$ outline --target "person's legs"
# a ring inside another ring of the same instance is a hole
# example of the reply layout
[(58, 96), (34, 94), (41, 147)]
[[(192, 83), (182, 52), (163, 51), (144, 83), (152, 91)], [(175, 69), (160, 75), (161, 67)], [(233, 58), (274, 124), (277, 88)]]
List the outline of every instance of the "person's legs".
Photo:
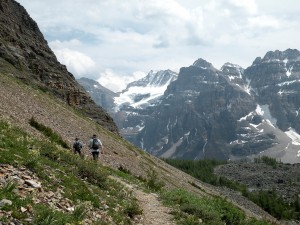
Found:
[(99, 152), (92, 152), (93, 158), (94, 160), (98, 160), (99, 156)]
[(74, 150), (74, 154), (78, 153), (81, 157), (81, 150)]

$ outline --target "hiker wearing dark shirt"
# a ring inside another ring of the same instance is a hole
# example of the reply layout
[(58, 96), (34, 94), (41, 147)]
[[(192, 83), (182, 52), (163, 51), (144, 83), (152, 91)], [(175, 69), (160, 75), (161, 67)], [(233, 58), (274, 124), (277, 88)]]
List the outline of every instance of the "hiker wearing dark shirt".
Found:
[(78, 153), (81, 157), (82, 155), (82, 154), (81, 150), (83, 146), (80, 140), (79, 141), (79, 137), (78, 139), (76, 136), (75, 141), (73, 144), (73, 150), (74, 154)]

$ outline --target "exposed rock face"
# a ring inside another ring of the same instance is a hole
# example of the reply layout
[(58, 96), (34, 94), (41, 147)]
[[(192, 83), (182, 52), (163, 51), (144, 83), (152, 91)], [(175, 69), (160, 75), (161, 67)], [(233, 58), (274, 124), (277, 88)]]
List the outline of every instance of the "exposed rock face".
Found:
[[(232, 67), (233, 72), (228, 71), (224, 72), (217, 70), (209, 63), (202, 59), (198, 59), (192, 66), (185, 68), (181, 68), (178, 79), (170, 84), (165, 92), (160, 105), (156, 106), (152, 111), (152, 113), (146, 120), (145, 127), (139, 135), (138, 143), (143, 143), (143, 147), (152, 154), (164, 157), (170, 157), (196, 159), (205, 158), (216, 158), (227, 159), (231, 153), (229, 143), (237, 139), (237, 134), (240, 127), (238, 120), (250, 112), (255, 110), (256, 106), (251, 96), (242, 88), (229, 82), (229, 76), (235, 76), (240, 73)], [(240, 154), (246, 154), (239, 151)], [(151, 133), (153, 135), (146, 135)]]
[(9, 74), (10, 72), (9, 67), (12, 66), (18, 69), (19, 73), (13, 73), (12, 75), (33, 86), (35, 86), (45, 91), (48, 91), (61, 99), (71, 106), (79, 109), (105, 127), (114, 132), (117, 132), (117, 128), (110, 116), (98, 106), (94, 102), (81, 86), (77, 83), (73, 75), (67, 71), (66, 67), (58, 62), (53, 52), (48, 46), (47, 42), (40, 31), (35, 21), (33, 21), (26, 11), (20, 4), (13, 0), (1, 0), (0, 5), (0, 67), (1, 72)]
[[(300, 123), (298, 115), (300, 107), (299, 90), (299, 67), (300, 59), (298, 50), (288, 50), (283, 52), (277, 51), (267, 53), (263, 59), (257, 58), (252, 65), (245, 70), (237, 65), (227, 63), (219, 70), (214, 68), (212, 64), (202, 59), (197, 59), (192, 66), (181, 68), (177, 79), (170, 83), (164, 93), (154, 105), (133, 109), (131, 105), (120, 107), (117, 121), (123, 122), (118, 124), (125, 138), (145, 150), (157, 156), (164, 157), (196, 159), (207, 158), (232, 159), (251, 157), (263, 154), (279, 159), (285, 162), (295, 163), (299, 161), (300, 153), (297, 147), (300, 143), (298, 136)], [(139, 96), (143, 99), (148, 97)]]
[(256, 98), (259, 103), (268, 105), (271, 115), (277, 119), (277, 123), (276, 124), (281, 130), (286, 131), (292, 128), (300, 134), (300, 116), (298, 116), (300, 107), (300, 51), (289, 49), (283, 52), (279, 51), (269, 52), (262, 58), (257, 58), (250, 67), (245, 70), (245, 77), (250, 80), (250, 84), (255, 91), (257, 97)]

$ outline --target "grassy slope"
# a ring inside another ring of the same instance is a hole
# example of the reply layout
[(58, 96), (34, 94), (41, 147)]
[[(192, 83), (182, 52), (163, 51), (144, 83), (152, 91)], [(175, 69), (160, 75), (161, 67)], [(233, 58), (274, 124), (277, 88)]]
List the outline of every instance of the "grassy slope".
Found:
[[(86, 148), (85, 151), (87, 158), (85, 161), (72, 156), (68, 150), (63, 150), (54, 143), (49, 142), (46, 137), (29, 125), (29, 120), (33, 117), (42, 124), (50, 128), (62, 137), (62, 139), (70, 145), (75, 137), (80, 137), (86, 143), (91, 135), (95, 133), (102, 139), (105, 147), (105, 154), (101, 160), (101, 164), (105, 165), (107, 169), (103, 169), (99, 164), (101, 171), (106, 170), (116, 175), (121, 173), (107, 168), (119, 169), (121, 166), (124, 171), (129, 171), (133, 176), (127, 176), (134, 180), (134, 177), (141, 177), (145, 180), (151, 181), (151, 174), (156, 174), (155, 179), (159, 181), (163, 180), (167, 189), (174, 188), (180, 188), (193, 193), (198, 197), (209, 196), (219, 194), (210, 186), (198, 181), (186, 174), (168, 165), (162, 161), (136, 148), (118, 136), (102, 128), (87, 118), (42, 91), (33, 89), (10, 77), (9, 73), (19, 72), (10, 67), (5, 74), (0, 73), (0, 94), (1, 96), (0, 115), (2, 135), (1, 148), (1, 163), (8, 163), (18, 167), (25, 166), (36, 172), (46, 170), (42, 167), (47, 165), (47, 168), (58, 168), (68, 174), (75, 174), (72, 181), (66, 180), (64, 184), (66, 188), (71, 183), (77, 183), (78, 186), (83, 186), (87, 184), (81, 183), (82, 174), (77, 172), (83, 170), (83, 174), (95, 174), (90, 171), (91, 160)], [(96, 189), (89, 194), (92, 200), (94, 195), (101, 195), (102, 192), (109, 193), (108, 196), (112, 196), (111, 205), (121, 205), (125, 213), (120, 213), (121, 218), (114, 218), (115, 223), (119, 220), (125, 221), (127, 219), (126, 214), (134, 212), (138, 213), (131, 195), (121, 197), (117, 194), (119, 189), (120, 185), (115, 187), (113, 184), (102, 186), (92, 179), (87, 185), (90, 185)], [(36, 162), (31, 160), (33, 154), (28, 149), (29, 144), (38, 146), (39, 152)], [(47, 180), (49, 176), (42, 173), (38, 175), (45, 183), (46, 186), (50, 188), (52, 180)], [(85, 192), (74, 194), (71, 187), (64, 193), (71, 193), (70, 198), (75, 195), (81, 198), (86, 195), (89, 196)], [(16, 147), (12, 142), (15, 136), (22, 137)], [(55, 217), (56, 215), (49, 209), (41, 208), (41, 213), (46, 211)], [(21, 154), (16, 164), (12, 154)], [(48, 149), (53, 149), (54, 156), (49, 155)], [(47, 171), (57, 176), (56, 170)], [(94, 202), (93, 207), (97, 208), (100, 203)], [(74, 216), (67, 216), (69, 220), (75, 220)], [(70, 167), (70, 162), (72, 170), (66, 169), (66, 167)], [(23, 149), (20, 153), (16, 153), (19, 149)], [(116, 199), (120, 199), (120, 203), (116, 203)], [(76, 197), (71, 201), (76, 202)], [(97, 177), (98, 180), (103, 178)], [(15, 125), (18, 129), (14, 129)], [(18, 131), (19, 127), (22, 131)], [(252, 216), (260, 216), (252, 214)]]

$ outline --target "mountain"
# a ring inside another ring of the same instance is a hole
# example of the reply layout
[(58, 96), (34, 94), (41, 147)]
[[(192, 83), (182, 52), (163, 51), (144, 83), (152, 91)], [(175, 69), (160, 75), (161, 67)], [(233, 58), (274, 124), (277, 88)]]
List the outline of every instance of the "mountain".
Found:
[[(238, 193), (222, 199), (223, 193), (219, 189), (198, 180), (130, 144), (114, 131), (114, 125), (104, 111), (95, 104), (64, 66), (59, 64), (35, 23), (20, 4), (13, 0), (1, 0), (0, 5), (0, 108), (0, 224), (154, 224), (173, 224), (193, 219), (210, 223), (217, 220), (219, 224), (235, 222), (228, 218), (237, 215), (237, 220), (247, 224), (265, 218), (270, 221), (277, 222), (273, 217)], [(86, 144), (92, 134), (98, 134), (104, 145), (104, 153), (98, 162), (93, 162), (88, 148), (83, 147), (84, 159), (72, 154), (71, 148), (75, 137), (79, 137)], [(179, 191), (190, 197), (195, 202), (201, 203), (204, 214), (199, 215), (191, 212), (185, 213), (176, 200), (170, 197)], [(169, 195), (170, 205), (162, 205), (161, 193)], [(182, 215), (179, 219), (171, 216), (179, 211)], [(205, 201), (210, 202), (210, 209), (207, 213)], [(162, 192), (158, 192), (158, 188), (162, 188)]]
[[(51, 62), (55, 56), (51, 54), (37, 55), (36, 63), (41, 66), (36, 71), (26, 67), (30, 60), (22, 58), (22, 49), (31, 50), (26, 44), (30, 44), (29, 39), (44, 49), (50, 48), (45, 44), (40, 44), (29, 31), (28, 36), (19, 34), (20, 30), (27, 28), (21, 26), (19, 31), (12, 25), (19, 20), (9, 18), (12, 14), (21, 15), (25, 22), (30, 18), (23, 7), (13, 0), (2, 0), (0, 4), (0, 11), (7, 16), (1, 18), (0, 41), (1, 45), (0, 68), (0, 224), (174, 224), (289, 224), (297, 224), (296, 221), (279, 221), (252, 202), (248, 200), (240, 193), (227, 188), (216, 187), (203, 182), (175, 168), (156, 157), (134, 146), (122, 138), (118, 132), (112, 132), (111, 128), (99, 114), (98, 121), (83, 113), (81, 107), (87, 107), (86, 103), (80, 101), (76, 106), (63, 95), (72, 92), (73, 88), (81, 88), (64, 66), (60, 70), (56, 61)], [(172, 101), (172, 97), (185, 100), (190, 105), (199, 92), (191, 80), (185, 78), (190, 77), (196, 80), (198, 84), (216, 86), (229, 96), (222, 97), (212, 95), (211, 99), (219, 97), (219, 101), (213, 105), (217, 109), (224, 99), (239, 99), (243, 109), (237, 109), (234, 103), (232, 108), (242, 115), (255, 108), (257, 115), (252, 112), (240, 118), (240, 122), (250, 121), (254, 124), (273, 117), (262, 112), (256, 103), (248, 109), (241, 100), (256, 101), (255, 89), (247, 83), (242, 83), (240, 79), (245, 77), (242, 68), (226, 63), (221, 71), (215, 69), (210, 63), (200, 59), (190, 67), (181, 69), (178, 78), (170, 82), (157, 101), (146, 104), (140, 104), (135, 110), (145, 110), (145, 120), (163, 104), (167, 109)], [(227, 171), (226, 176), (239, 180), (241, 175), (245, 183), (250, 182), (249, 192), (259, 185), (270, 189), (264, 179), (264, 171), (272, 174), (270, 183), (278, 183), (276, 187), (285, 188), (284, 194), (297, 194), (297, 185), (293, 185), (292, 193), (290, 182), (297, 182), (297, 168), (293, 165), (283, 166), (279, 164), (279, 175), (286, 174), (292, 168), (290, 175), (295, 179), (279, 179), (272, 167), (265, 168), (253, 179), (244, 177), (240, 165), (228, 164), (230, 170), (222, 167), (218, 172)], [(75, 137), (79, 137), (86, 144), (92, 134), (97, 134), (104, 143), (104, 153), (97, 162), (92, 161), (89, 149), (84, 145), (82, 158), (72, 153), (72, 144)], [(10, 37), (18, 37), (28, 41), (20, 48), (21, 39), (9, 43), (8, 30), (4, 28), (9, 20), (12, 33)], [(243, 164), (243, 171), (247, 170), (247, 176), (264, 165)], [(84, 91), (73, 99), (90, 98), (90, 94)], [(64, 81), (70, 89), (63, 86), (54, 86)], [(180, 84), (188, 87), (190, 91), (185, 91)], [(45, 77), (40, 77), (40, 71), (44, 71)], [(197, 115), (196, 106), (191, 115)], [(48, 69), (57, 74), (47, 74)], [(98, 84), (94, 82), (95, 88), (99, 88)], [(213, 116), (218, 114), (207, 112)], [(217, 176), (218, 181), (224, 180)], [(53, 68), (47, 65), (53, 63)], [(205, 95), (211, 95), (208, 90)], [(214, 91), (219, 94), (217, 87)], [(209, 122), (214, 123), (212, 117)], [(278, 216), (283, 216), (280, 211)], [(173, 91), (178, 89), (178, 93)]]
[(170, 70), (162, 70), (160, 71), (150, 71), (147, 76), (141, 79), (128, 84), (125, 90), (122, 91), (119, 96), (114, 99), (117, 106), (116, 111), (118, 111), (121, 109), (129, 108), (142, 109), (147, 107), (152, 106), (158, 103), (160, 98), (163, 94), (169, 84), (173, 81), (177, 79), (177, 73)]
[(53, 52), (49, 47), (43, 35), (40, 31), (37, 24), (32, 19), (21, 5), (14, 1), (0, 1), (0, 7), (1, 12), (0, 17), (0, 27), (1, 31), (0, 42), (0, 67), (5, 68), (9, 66), (17, 69), (12, 75), (27, 84), (33, 86), (50, 93), (58, 97), (64, 102), (80, 111), (96, 121), (100, 124), (105, 126), (114, 132), (119, 132), (110, 115), (96, 105), (89, 95), (85, 91), (76, 81), (73, 75), (67, 71), (66, 67), (58, 62), (56, 57)]
[[(283, 52), (279, 51), (269, 52), (262, 58), (255, 59), (252, 65), (245, 69), (232, 63), (225, 63), (219, 71), (212, 64), (201, 58), (195, 61), (191, 66), (181, 68), (179, 74), (173, 77), (171, 82), (165, 83), (158, 88), (163, 87), (163, 92), (150, 85), (152, 80), (162, 80), (156, 72), (157, 79), (151, 71), (147, 77), (132, 83), (115, 99), (116, 107), (116, 113), (112, 114), (123, 136), (132, 143), (156, 156), (167, 158), (196, 159), (210, 158), (227, 159), (253, 158), (264, 154), (278, 159), (284, 162), (295, 163), (299, 162), (300, 131), (299, 127), (300, 123), (298, 115), (300, 107), (299, 98), (299, 69), (300, 57), (298, 50), (289, 49)], [(169, 80), (168, 76), (163, 80)]]
[(144, 125), (145, 117), (147, 117), (153, 108), (157, 105), (159, 105), (162, 97), (169, 84), (178, 78), (178, 74), (170, 70), (162, 70), (160, 71), (150, 71), (147, 76), (141, 79), (128, 84), (125, 90), (124, 90), (116, 97), (114, 99), (116, 106), (112, 115), (117, 125), (120, 129), (120, 133), (128, 140), (134, 142), (138, 133), (143, 129)]
[(96, 104), (100, 106), (104, 109), (109, 113), (111, 114), (115, 111), (112, 110), (115, 108), (114, 98), (118, 96), (118, 94), (104, 87), (96, 81), (92, 80), (93, 79), (85, 78), (84, 77), (77, 80), (80, 85), (82, 86), (95, 102)]

